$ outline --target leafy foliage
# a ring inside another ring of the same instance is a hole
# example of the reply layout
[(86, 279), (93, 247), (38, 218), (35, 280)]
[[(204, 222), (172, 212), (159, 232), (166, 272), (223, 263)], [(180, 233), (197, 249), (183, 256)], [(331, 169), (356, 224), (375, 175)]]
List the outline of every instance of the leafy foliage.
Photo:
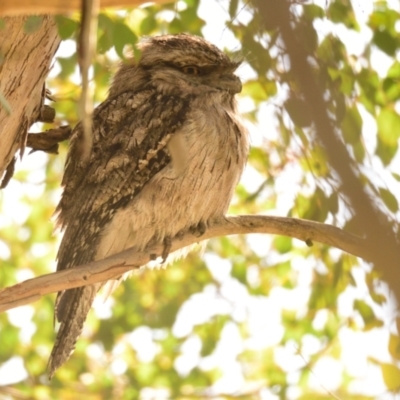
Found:
[[(226, 398), (331, 399), (330, 389), (340, 399), (371, 399), (385, 391), (393, 393), (400, 390), (400, 338), (384, 316), (387, 309), (387, 292), (378, 285), (378, 273), (353, 256), (316, 244), (311, 247), (290, 238), (255, 236), (223, 238), (209, 242), (204, 258), (195, 253), (165, 269), (143, 271), (127, 280), (105, 304), (99, 303), (89, 318), (74, 355), (49, 384), (45, 376), (46, 364), (54, 338), (52, 323), (53, 298), (47, 297), (31, 305), (0, 315), (0, 385), (13, 360), (22, 360), (23, 366), (8, 379), (20, 396), (35, 398), (167, 398), (179, 399), (212, 397), (222, 392)], [(317, 142), (309, 109), (294, 79), (274, 19), (263, 20), (251, 2), (232, 0), (221, 3), (227, 26), (220, 25), (219, 35), (231, 35), (232, 48), (246, 56), (245, 77), (241, 101), (253, 138), (248, 168), (238, 188), (230, 212), (235, 213), (272, 213), (310, 219), (352, 229), (352, 212), (341, 192), (337, 177), (328, 164), (324, 148)], [(358, 12), (349, 0), (332, 0), (327, 2), (299, 2), (292, 9), (295, 29), (310, 58), (316, 76), (325, 94), (332, 122), (362, 173), (360, 179), (375, 201), (394, 222), (399, 216), (398, 140), (400, 135), (399, 98), (400, 64), (395, 57), (400, 47), (396, 25), (400, 15), (384, 1), (375, 2), (372, 9), (360, 2)], [(13, 189), (19, 196), (19, 216), (0, 218), (1, 287), (51, 271), (56, 254), (56, 243), (50, 219), (60, 192), (59, 186), (66, 149), (64, 145), (59, 156), (32, 155), (44, 166), (20, 169), (12, 185), (0, 200), (4, 209), (9, 209)], [(119, 58), (125, 59), (140, 36), (187, 31), (199, 35), (208, 24), (200, 17), (210, 5), (196, 0), (184, 0), (174, 5), (152, 6), (117, 12), (105, 9), (99, 17), (97, 52), (94, 62), (95, 102), (102, 102)], [(48, 82), (56, 97), (57, 123), (76, 124), (78, 99), (80, 93), (75, 45), (79, 23), (77, 16), (56, 18), (64, 49), (56, 58), (56, 68)], [(388, 354), (380, 359), (370, 350), (374, 345), (372, 332), (388, 347)], [(25, 27), (29, 32), (39, 28), (39, 17), (31, 17)], [(376, 68), (379, 56), (391, 64), (388, 68)], [(206, 37), (218, 45), (218, 38)], [(367, 343), (362, 352), (358, 343)]]

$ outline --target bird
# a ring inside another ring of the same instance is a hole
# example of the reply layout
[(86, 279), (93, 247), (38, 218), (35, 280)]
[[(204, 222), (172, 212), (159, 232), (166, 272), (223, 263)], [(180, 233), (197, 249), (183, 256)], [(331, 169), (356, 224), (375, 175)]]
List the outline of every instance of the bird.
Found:
[[(130, 59), (119, 67), (110, 86), (108, 97), (93, 112), (91, 145), (88, 150), (84, 137), (82, 124), (78, 123), (72, 132), (62, 180), (63, 192), (56, 210), (57, 226), (63, 233), (57, 256), (57, 271), (63, 270), (108, 257), (129, 248), (142, 252), (150, 242), (164, 243), (165, 255), (168, 256), (168, 242), (182, 231), (195, 229), (201, 236), (211, 220), (225, 215), (246, 163), (249, 150), (248, 133), (240, 117), (235, 96), (242, 90), (241, 80), (235, 73), (241, 61), (234, 61), (216, 46), (198, 36), (182, 33), (143, 38), (138, 44), (140, 60)], [(103, 283), (58, 292), (55, 307), (55, 317), (60, 324), (48, 364), (48, 372), (50, 380), (58, 368), (70, 358), (96, 295)], [(173, 253), (167, 260), (175, 258)]]

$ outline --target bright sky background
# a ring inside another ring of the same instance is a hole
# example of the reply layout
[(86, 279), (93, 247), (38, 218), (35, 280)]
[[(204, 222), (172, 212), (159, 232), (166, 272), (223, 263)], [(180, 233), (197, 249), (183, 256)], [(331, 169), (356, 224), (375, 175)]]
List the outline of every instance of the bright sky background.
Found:
[[(194, 324), (208, 321), (213, 315), (223, 312), (230, 313), (236, 322), (248, 318), (250, 338), (243, 342), (235, 323), (227, 324), (222, 333), (222, 339), (214, 354), (200, 361), (200, 367), (205, 370), (219, 367), (225, 372), (213, 389), (214, 393), (242, 391), (244, 382), (240, 366), (236, 358), (243, 348), (259, 349), (275, 345), (281, 340), (283, 333), (280, 317), (282, 309), (295, 309), (301, 316), (305, 311), (309, 295), (313, 269), (318, 260), (304, 260), (298, 257), (293, 258), (292, 265), (298, 272), (298, 288), (289, 291), (279, 287), (274, 288), (268, 298), (252, 298), (240, 283), (230, 276), (231, 261), (222, 259), (214, 254), (205, 254), (204, 258), (213, 276), (221, 285), (219, 293), (216, 285), (210, 284), (200, 293), (193, 296), (183, 305), (173, 329), (174, 334), (179, 337), (186, 336)], [(378, 367), (367, 362), (368, 356), (383, 361), (391, 361), (387, 346), (389, 328), (393, 330), (393, 307), (389, 305), (377, 310), (385, 319), (385, 327), (362, 334), (343, 327), (339, 336), (343, 349), (340, 362), (330, 357), (324, 357), (312, 367), (315, 378), (311, 378), (311, 385), (325, 394), (327, 389), (333, 391), (340, 386), (343, 367), (357, 378), (352, 386), (355, 392), (375, 395), (382, 400), (400, 398), (384, 395), (385, 387)], [(3, 207), (0, 217), (0, 229), (14, 222), (21, 226), (21, 240), (24, 234), (23, 225), (31, 210), (19, 200), (25, 195), (39, 199), (43, 192), (45, 176), (43, 167), (47, 158), (45, 154), (38, 152), (24, 158), (15, 168), (30, 171), (28, 181), (24, 183), (11, 181), (6, 191), (0, 194)], [(224, 24), (229, 17), (227, 13), (227, 1), (203, 1), (198, 15), (208, 22), (203, 31), (205, 38), (222, 48), (234, 50), (240, 45)], [(361, 29), (359, 33), (351, 32), (342, 26), (336, 26), (319, 21), (315, 24), (321, 37), (331, 30), (341, 39), (351, 53), (357, 56), (363, 51), (363, 44), (371, 38), (371, 32), (365, 24), (372, 9), (372, 0), (352, 0)], [(305, 364), (305, 358), (319, 350), (320, 343), (314, 338), (305, 336), (303, 356), (298, 355), (296, 345), (290, 343), (276, 352), (276, 362), (288, 372), (289, 380), (297, 381), (297, 369)], [(275, 215), (286, 215), (300, 189), (301, 170), (289, 164), (276, 181), (276, 191), (280, 194)], [(146, 327), (140, 327), (126, 335), (126, 341), (134, 347), (143, 361), (150, 361), (159, 350), (155, 341), (163, 332), (155, 332)], [(259, 125), (248, 124), (253, 145), (259, 145), (263, 139), (271, 140), (279, 135), (273, 114), (274, 106), (265, 104), (259, 111)], [(176, 369), (183, 374), (188, 373), (200, 360), (201, 341), (197, 336), (191, 335), (182, 347), (182, 354), (176, 361)], [(21, 340), (28, 342), (33, 334), (36, 326), (32, 323), (33, 309), (29, 305), (8, 311), (10, 322), (21, 329)], [(363, 298), (368, 289), (363, 283), (364, 267), (354, 270), (358, 284), (357, 289), (350, 288), (340, 297), (339, 308), (342, 315), (349, 315), (354, 298)], [(27, 377), (21, 357), (14, 357), (0, 367), (0, 385), (17, 382)], [(253, 235), (248, 241), (257, 254), (270, 258), (269, 249), (272, 238), (265, 235)], [(373, 66), (381, 76), (385, 76), (392, 60), (376, 49), (372, 54)], [(360, 110), (365, 121), (363, 135), (367, 144), (373, 150), (376, 124), (364, 110)], [(241, 181), (250, 190), (255, 190), (263, 180), (252, 168), (248, 168)], [(97, 302), (96, 313), (100, 319), (110, 317), (113, 302), (112, 298), (103, 303)], [(397, 184), (375, 159), (370, 168), (389, 185)], [(126, 367), (123, 360), (117, 357), (111, 368), (117, 374), (124, 374)], [(241, 78), (245, 80), (255, 76), (250, 67), (243, 65), (238, 72)], [(19, 266), (18, 279), (22, 281), (33, 276), (28, 267)], [(0, 240), (0, 260), (11, 257), (8, 245)], [(239, 107), (243, 113), (254, 107), (250, 99), (241, 99)], [(316, 326), (323, 326), (327, 316), (326, 312), (320, 311), (315, 321)], [(91, 345), (89, 351), (94, 358), (103, 357), (97, 345)], [(48, 250), (39, 245), (33, 250), (35, 256), (40, 257)], [(60, 54), (64, 55), (73, 51), (67, 42), (61, 46)], [(391, 0), (389, 5), (400, 12), (399, 1)], [(244, 9), (238, 17), (243, 23), (249, 17)], [(266, 390), (261, 399), (278, 399)], [(256, 269), (249, 268), (248, 275), (257, 280)], [(392, 163), (392, 169), (400, 170), (400, 159)], [(315, 0), (316, 4), (326, 7), (326, 0)], [(168, 394), (160, 391), (157, 398), (168, 398)], [(155, 393), (150, 390), (143, 394), (144, 399)], [(288, 396), (294, 399), (299, 394), (294, 390)], [(115, 350), (116, 355), (124, 351), (122, 347)], [(49, 271), (55, 270), (55, 263), (49, 266)], [(332, 249), (332, 254), (338, 254), (338, 250)]]

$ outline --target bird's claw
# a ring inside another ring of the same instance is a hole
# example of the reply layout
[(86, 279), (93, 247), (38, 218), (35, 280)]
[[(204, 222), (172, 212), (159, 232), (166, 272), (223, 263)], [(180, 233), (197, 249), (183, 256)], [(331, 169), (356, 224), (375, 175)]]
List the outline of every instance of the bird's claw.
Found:
[(197, 237), (201, 237), (206, 232), (207, 228), (207, 226), (205, 222), (201, 221), (199, 223), (190, 227), (190, 232)]
[(161, 264), (165, 263), (167, 258), (168, 258), (172, 245), (172, 242), (171, 237), (168, 236), (164, 238), (163, 243), (163, 251), (161, 255), (162, 259), (162, 260)]

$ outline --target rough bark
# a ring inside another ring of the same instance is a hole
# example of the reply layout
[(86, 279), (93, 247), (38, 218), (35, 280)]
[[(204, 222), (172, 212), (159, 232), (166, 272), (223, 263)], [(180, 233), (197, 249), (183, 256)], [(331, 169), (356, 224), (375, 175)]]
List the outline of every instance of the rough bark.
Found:
[(43, 16), (40, 28), (33, 33), (26, 33), (24, 27), (27, 17), (4, 17), (5, 26), (0, 33), (0, 93), (11, 108), (9, 112), (3, 102), (0, 106), (0, 177), (2, 177), (19, 149), (24, 150), (28, 129), (33, 123), (42, 118), (43, 106), (43, 92), (45, 80), (50, 68), (51, 63), (60, 42), (55, 22), (51, 16)]

